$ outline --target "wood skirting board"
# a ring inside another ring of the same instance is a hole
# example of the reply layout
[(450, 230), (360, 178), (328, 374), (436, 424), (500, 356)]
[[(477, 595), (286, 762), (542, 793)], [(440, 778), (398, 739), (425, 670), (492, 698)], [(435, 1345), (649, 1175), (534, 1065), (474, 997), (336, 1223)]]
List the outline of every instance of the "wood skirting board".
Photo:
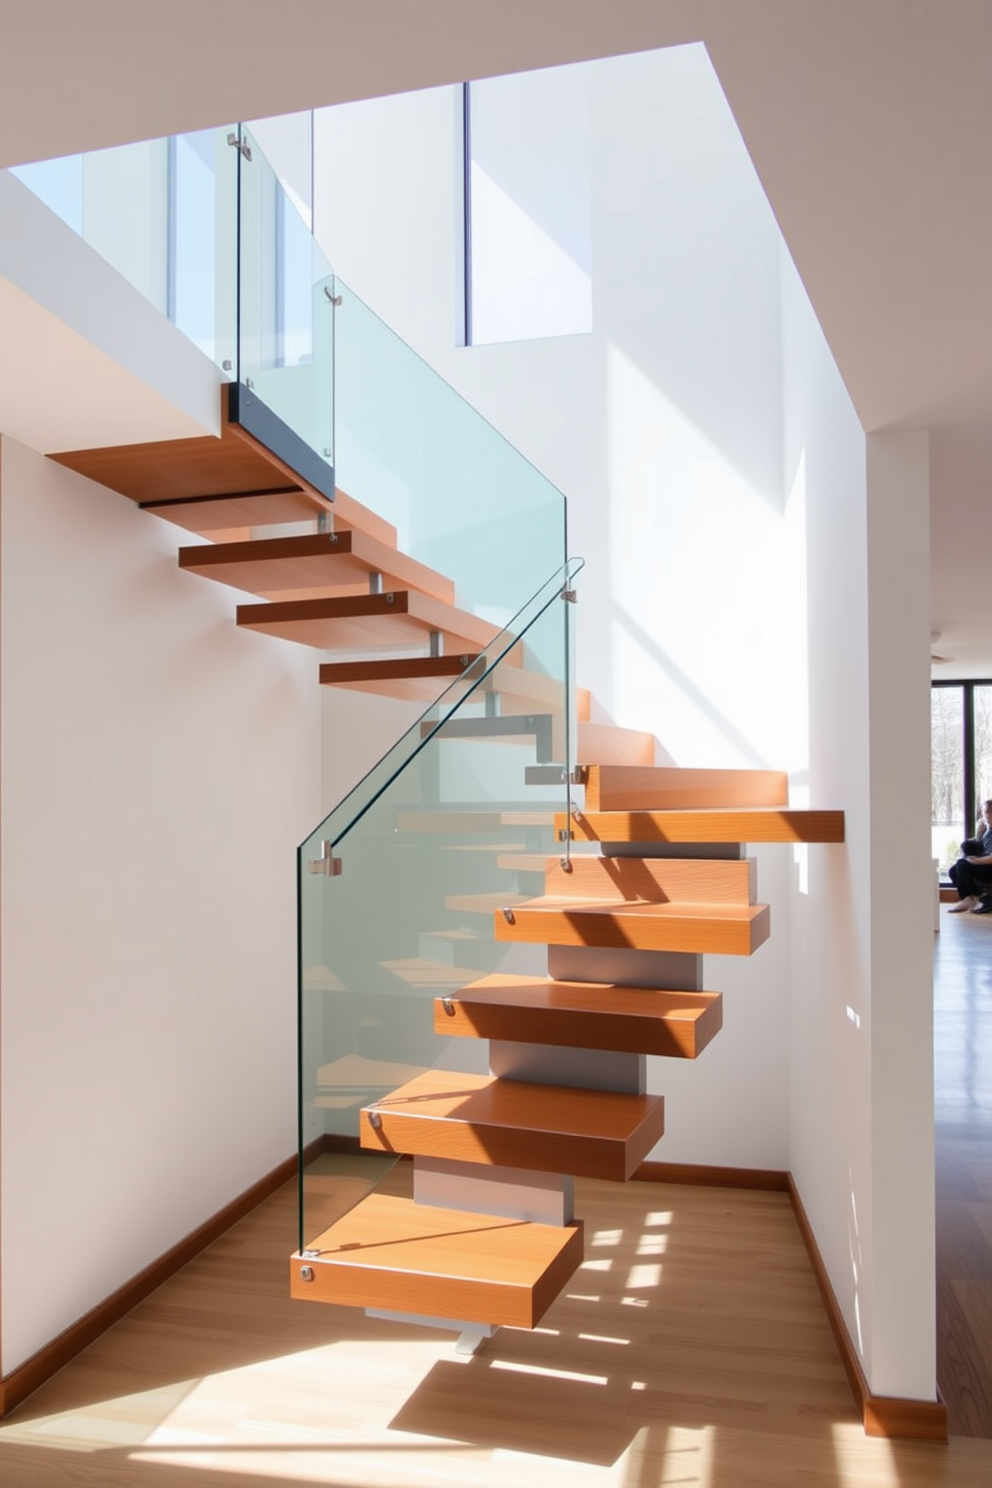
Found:
[(186, 1265), (264, 1200), (295, 1176), (298, 1170), (298, 1160), (295, 1153), (250, 1187), (103, 1300), (0, 1381), (0, 1418), (4, 1417), (172, 1276)]
[[(828, 1318), (867, 1435), (947, 1443), (947, 1410), (942, 1401), (930, 1402), (872, 1395), (828, 1276), (811, 1227), (792, 1175), (783, 1171), (644, 1161), (634, 1174), (635, 1180), (788, 1192), (806, 1246)], [(294, 1154), (88, 1312), (0, 1382), (0, 1419), (13, 1409), (203, 1250), (297, 1173), (297, 1159)], [(336, 1150), (359, 1151), (357, 1139), (330, 1140)], [(325, 1139), (310, 1145), (313, 1155), (324, 1148)]]

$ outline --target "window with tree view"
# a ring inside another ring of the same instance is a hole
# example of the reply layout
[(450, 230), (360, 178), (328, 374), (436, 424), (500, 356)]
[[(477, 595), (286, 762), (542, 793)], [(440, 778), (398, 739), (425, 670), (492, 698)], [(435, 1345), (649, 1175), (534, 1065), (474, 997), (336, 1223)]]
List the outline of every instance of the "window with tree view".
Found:
[(932, 685), (931, 695), (932, 805), (932, 852), (943, 874), (959, 854), (961, 841), (974, 833), (980, 806), (985, 799), (992, 799), (992, 681), (959, 681)]

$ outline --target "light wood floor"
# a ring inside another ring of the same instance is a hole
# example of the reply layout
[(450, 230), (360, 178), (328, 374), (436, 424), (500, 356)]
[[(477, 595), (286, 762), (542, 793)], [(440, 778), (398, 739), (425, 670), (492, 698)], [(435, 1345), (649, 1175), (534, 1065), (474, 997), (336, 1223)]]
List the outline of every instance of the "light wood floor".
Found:
[[(475, 1359), (456, 1360), (452, 1335), (370, 1320), (357, 1312), (288, 1300), (287, 1257), (294, 1244), (295, 1194), (288, 1185), (41, 1390), (0, 1428), (0, 1481), (8, 1488), (99, 1485), (103, 1488), (235, 1488), (304, 1483), (414, 1488), (460, 1485), (524, 1488), (652, 1488), (662, 1484), (691, 1488), (936, 1488), (987, 1488), (992, 1481), (992, 1442), (956, 1438), (949, 1447), (868, 1440), (862, 1433), (792, 1214), (785, 1195), (634, 1183), (624, 1187), (585, 1181), (576, 1196), (587, 1225), (587, 1261), (535, 1333), (504, 1329)], [(408, 1165), (399, 1164), (390, 1181), (398, 1188), (408, 1181)]]
[(944, 909), (941, 918), (941, 934), (935, 937), (935, 1133), (936, 1137), (938, 1381), (947, 1406), (951, 1432), (992, 1438), (992, 916), (950, 915)]

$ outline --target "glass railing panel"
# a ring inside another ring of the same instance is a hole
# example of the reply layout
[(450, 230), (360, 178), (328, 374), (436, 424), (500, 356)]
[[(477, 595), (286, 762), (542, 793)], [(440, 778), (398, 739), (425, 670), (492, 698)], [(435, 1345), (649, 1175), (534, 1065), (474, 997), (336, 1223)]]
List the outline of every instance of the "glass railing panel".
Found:
[(232, 376), (236, 357), (236, 293), (237, 151), (227, 141), (236, 131), (225, 128), (142, 142), (14, 168), (13, 173), (223, 370)]
[(383, 322), (338, 276), (335, 282), (340, 304), (335, 317), (335, 437), (337, 485), (397, 526), (401, 548), (455, 580), (458, 605), (503, 626), (565, 556), (565, 502), (560, 492)]
[(237, 316), (237, 150), (228, 142), (236, 131), (226, 128), (173, 136), (169, 141), (169, 193), (168, 224), (169, 244), (167, 313), (181, 331), (232, 378), (236, 364)]
[(334, 285), (330, 267), (293, 200), (262, 153), (249, 130), (242, 128), (239, 234), (239, 349), (238, 378), (330, 467), (333, 463)]
[(428, 1069), (485, 1072), (486, 1045), (434, 1033), (434, 1000), (501, 968), (542, 973), (544, 948), (505, 945), (495, 939), (494, 910), (541, 891), (543, 860), (564, 850), (556, 844), (552, 816), (567, 806), (569, 666), (565, 590), (573, 587), (578, 560), (541, 588), (502, 636), (404, 737), (309, 838), (300, 849), (300, 1247), (310, 1248), (325, 1228), (385, 1176), (393, 1159), (376, 1153), (353, 1157), (361, 1109)]

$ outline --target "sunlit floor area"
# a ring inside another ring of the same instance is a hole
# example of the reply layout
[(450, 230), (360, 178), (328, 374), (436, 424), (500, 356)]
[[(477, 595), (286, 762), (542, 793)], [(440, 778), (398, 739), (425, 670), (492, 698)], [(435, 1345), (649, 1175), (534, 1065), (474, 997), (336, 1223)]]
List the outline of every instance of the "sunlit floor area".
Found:
[[(837, 1485), (841, 1488), (973, 1488), (992, 1483), (992, 1442), (960, 1438), (947, 1447), (868, 1440), (862, 1433), (788, 1200), (783, 1194), (634, 1183), (625, 1187), (583, 1181), (576, 1196), (586, 1224), (586, 1262), (534, 1333), (504, 1329), (475, 1358), (456, 1357), (453, 1335), (366, 1319), (360, 1312), (288, 1300), (286, 1259), (294, 1244), (295, 1186), (280, 1191), (29, 1400), (0, 1429), (0, 1481), (8, 1488), (81, 1484), (113, 1488), (224, 1488), (301, 1483), (412, 1488), (451, 1484), (522, 1488), (618, 1488)], [(408, 1181), (409, 1164), (398, 1164), (387, 1181), (397, 1190)]]
[(992, 1438), (992, 916), (949, 914), (946, 908), (941, 913), (941, 933), (935, 937), (934, 1003), (935, 1007), (935, 1108), (937, 1215), (938, 1381), (947, 1406), (951, 1432)]

